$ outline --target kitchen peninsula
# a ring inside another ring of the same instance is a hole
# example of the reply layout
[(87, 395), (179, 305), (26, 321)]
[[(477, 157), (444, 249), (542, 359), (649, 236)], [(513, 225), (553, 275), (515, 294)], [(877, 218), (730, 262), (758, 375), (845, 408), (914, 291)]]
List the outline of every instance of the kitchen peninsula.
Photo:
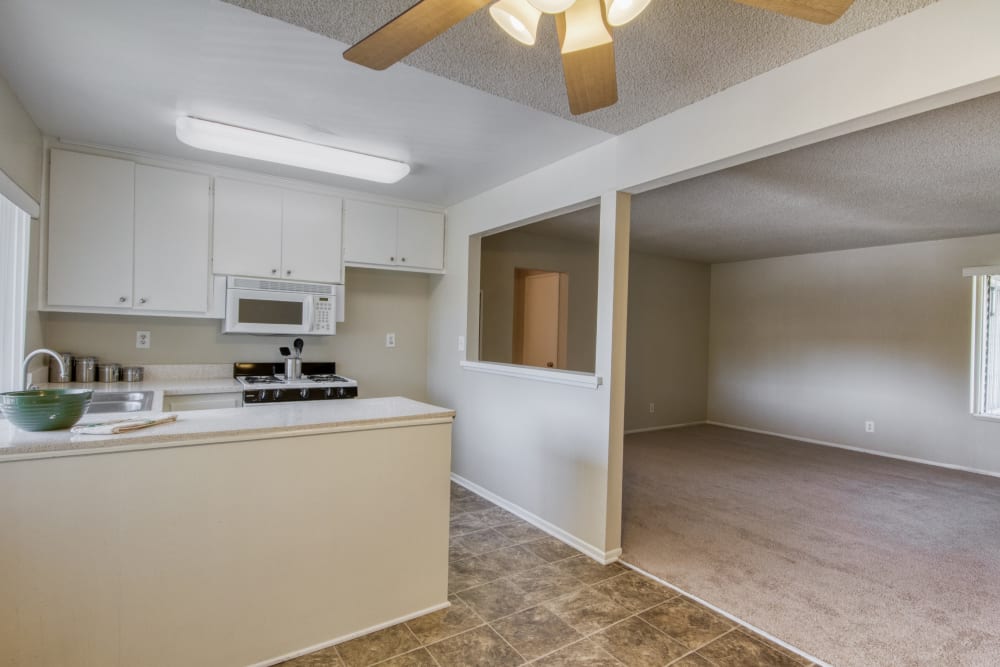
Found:
[(400, 397), (188, 412), (175, 423), (118, 436), (73, 436), (68, 432), (24, 433), (0, 421), (0, 594), (6, 602), (0, 609), (0, 663), (15, 665), (266, 665), (446, 606), (449, 482), (452, 411)]

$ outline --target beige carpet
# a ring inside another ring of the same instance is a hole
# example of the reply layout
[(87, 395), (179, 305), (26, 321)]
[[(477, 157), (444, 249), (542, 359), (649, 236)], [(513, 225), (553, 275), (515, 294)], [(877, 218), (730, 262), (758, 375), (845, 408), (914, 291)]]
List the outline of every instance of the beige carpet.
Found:
[(847, 666), (900, 665), (1000, 666), (1000, 479), (943, 469), (712, 426), (700, 426), (626, 436), (622, 558), (832, 664)]

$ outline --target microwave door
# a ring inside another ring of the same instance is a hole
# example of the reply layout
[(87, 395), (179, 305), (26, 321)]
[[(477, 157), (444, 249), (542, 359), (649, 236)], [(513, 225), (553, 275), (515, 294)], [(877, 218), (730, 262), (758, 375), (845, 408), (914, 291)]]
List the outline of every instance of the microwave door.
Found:
[(271, 294), (261, 291), (230, 291), (228, 302), (227, 323), (226, 331), (233, 332), (272, 334), (296, 334), (305, 333), (309, 326), (307, 298), (289, 298), (289, 294)]

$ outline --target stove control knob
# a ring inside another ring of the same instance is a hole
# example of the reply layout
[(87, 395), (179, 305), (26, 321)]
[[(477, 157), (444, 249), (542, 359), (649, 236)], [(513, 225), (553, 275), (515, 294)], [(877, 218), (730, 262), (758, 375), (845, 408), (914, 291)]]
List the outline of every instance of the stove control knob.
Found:
[(300, 389), (299, 394), (302, 399), (308, 399), (309, 393), (309, 389), (307, 388), (304, 388)]
[(330, 387), (332, 388), (326, 388), (324, 392), (327, 399), (328, 398), (333, 398), (334, 388)]
[(273, 390), (273, 400), (277, 401), (281, 399), (282, 395), (282, 390), (278, 389)]
[(260, 401), (264, 401), (266, 397), (266, 391), (261, 389), (258, 393), (258, 400)]

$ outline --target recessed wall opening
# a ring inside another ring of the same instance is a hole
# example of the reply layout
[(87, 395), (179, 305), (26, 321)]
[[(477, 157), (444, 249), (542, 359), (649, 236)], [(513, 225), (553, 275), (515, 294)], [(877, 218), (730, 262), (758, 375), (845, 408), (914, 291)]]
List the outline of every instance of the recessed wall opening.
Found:
[(479, 297), (477, 308), (479, 328), (477, 341), (479, 361), (588, 373), (594, 373), (596, 348), (599, 224), (599, 206), (593, 205), (473, 239), (479, 244), (479, 271), (469, 279), (478, 278), (478, 289), (472, 292)]

